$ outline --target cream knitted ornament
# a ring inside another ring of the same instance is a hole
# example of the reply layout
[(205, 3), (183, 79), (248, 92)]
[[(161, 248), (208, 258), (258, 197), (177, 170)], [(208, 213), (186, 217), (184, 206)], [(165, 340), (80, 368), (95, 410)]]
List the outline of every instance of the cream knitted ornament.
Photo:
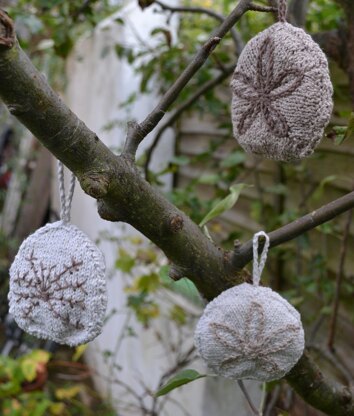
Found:
[(107, 302), (105, 275), (105, 261), (102, 253), (84, 233), (70, 223), (70, 210), (75, 182), (75, 178), (72, 174), (69, 195), (65, 198), (63, 166), (59, 161), (59, 175), (61, 206), (61, 221), (45, 225), (30, 236), (23, 242), (10, 269), (10, 283), (9, 300), (10, 312), (14, 317), (18, 325), (27, 332), (40, 338), (50, 339), (62, 344), (73, 346), (89, 342), (101, 333)]
[[(281, 378), (297, 363), (304, 350), (304, 333), (299, 313), (283, 298), (269, 288), (259, 286), (260, 277), (264, 266), (269, 245), (269, 238), (263, 231), (254, 235), (253, 246), (254, 259), (253, 276), (253, 285), (245, 283), (225, 291), (211, 302), (207, 306), (197, 325), (195, 335), (195, 345), (200, 355), (211, 369), (217, 374), (232, 379), (253, 379), (261, 381), (269, 381)], [(267, 239), (258, 265), (258, 236), (263, 236)]]
[(243, 148), (250, 153), (272, 159), (284, 161), (296, 161), (310, 155), (323, 136), (324, 130), (330, 119), (333, 106), (332, 97), (333, 90), (329, 75), (327, 59), (321, 49), (308, 34), (286, 22), (286, 0), (279, 0), (279, 21), (250, 40), (240, 55), (231, 83), (232, 93), (232, 123), (235, 137)]

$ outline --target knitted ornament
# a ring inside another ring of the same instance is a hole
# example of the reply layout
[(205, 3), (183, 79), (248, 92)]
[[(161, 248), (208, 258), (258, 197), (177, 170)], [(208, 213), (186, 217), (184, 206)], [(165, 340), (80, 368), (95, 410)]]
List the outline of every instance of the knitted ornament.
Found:
[(10, 269), (10, 283), (9, 300), (10, 312), (14, 317), (18, 325), (25, 331), (40, 338), (50, 339), (58, 343), (74, 346), (89, 342), (101, 333), (107, 302), (105, 275), (105, 261), (102, 253), (84, 233), (75, 226), (70, 223), (70, 210), (75, 184), (75, 178), (72, 174), (69, 195), (65, 197), (63, 166), (59, 161), (59, 182), (61, 205), (61, 221), (45, 225), (27, 238), (22, 244)]
[(284, 161), (296, 161), (310, 155), (323, 136), (324, 130), (330, 119), (333, 106), (332, 97), (333, 90), (329, 74), (326, 56), (308, 34), (286, 22), (286, 0), (279, 0), (279, 21), (250, 40), (241, 53), (231, 82), (232, 94), (232, 119), (234, 135), (245, 151), (267, 158)]
[[(208, 304), (197, 325), (195, 336), (195, 345), (200, 355), (211, 369), (217, 374), (232, 379), (253, 379), (261, 381), (272, 381), (283, 377), (298, 361), (304, 351), (304, 333), (299, 313), (283, 298), (269, 288), (259, 286), (260, 277), (265, 264), (269, 242), (269, 238), (263, 231), (254, 235), (253, 244), (254, 265), (253, 270), (253, 285), (245, 283), (227, 290)], [(260, 263), (258, 263), (258, 236), (264, 236), (266, 240)]]

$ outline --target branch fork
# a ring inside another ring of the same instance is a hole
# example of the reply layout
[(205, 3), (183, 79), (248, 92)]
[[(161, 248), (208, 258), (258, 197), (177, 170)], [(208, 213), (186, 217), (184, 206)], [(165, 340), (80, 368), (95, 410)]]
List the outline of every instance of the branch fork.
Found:
[(11, 19), (6, 12), (0, 9), (0, 47), (11, 48), (13, 47), (16, 39), (13, 21)]

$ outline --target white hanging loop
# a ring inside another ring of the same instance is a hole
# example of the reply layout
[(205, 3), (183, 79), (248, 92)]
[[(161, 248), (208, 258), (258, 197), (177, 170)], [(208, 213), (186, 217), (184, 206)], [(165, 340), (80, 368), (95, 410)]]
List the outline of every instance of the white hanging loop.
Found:
[(61, 220), (65, 223), (68, 223), (70, 220), (70, 213), (72, 201), (75, 185), (75, 176), (72, 172), (71, 175), (69, 187), (69, 191), (67, 196), (65, 195), (64, 172), (64, 166), (62, 162), (58, 161), (58, 174), (59, 186), (60, 202), (61, 206), (60, 215)]
[[(264, 268), (267, 257), (269, 247), (270, 243), (269, 237), (264, 231), (260, 231), (254, 235), (253, 240), (253, 286), (259, 286), (261, 275)], [(258, 258), (258, 253), (259, 237), (265, 237), (265, 242), (259, 261)]]

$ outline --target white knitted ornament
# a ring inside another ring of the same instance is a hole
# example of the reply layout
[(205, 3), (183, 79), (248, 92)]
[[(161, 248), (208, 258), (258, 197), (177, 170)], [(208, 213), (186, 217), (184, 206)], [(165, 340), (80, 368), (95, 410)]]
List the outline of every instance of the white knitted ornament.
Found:
[(231, 82), (232, 94), (232, 119), (234, 135), (245, 151), (267, 158), (284, 161), (296, 161), (310, 155), (323, 136), (324, 130), (330, 119), (333, 106), (332, 98), (333, 88), (330, 79), (326, 57), (318, 45), (301, 29), (293, 26), (285, 21), (286, 11), (286, 0), (279, 0), (279, 21), (250, 40), (241, 53)]
[(65, 198), (63, 166), (59, 161), (59, 176), (61, 203), (61, 221), (45, 225), (27, 238), (22, 244), (10, 269), (10, 281), (9, 300), (10, 312), (14, 317), (18, 325), (25, 331), (40, 338), (50, 339), (59, 343), (74, 346), (89, 342), (101, 333), (106, 309), (107, 301), (105, 275), (105, 263), (103, 255), (93, 242), (80, 230), (70, 223), (70, 210), (76, 177), (72, 175), (69, 196)]
[[(200, 355), (211, 369), (217, 374), (232, 379), (253, 379), (266, 382), (282, 378), (298, 361), (304, 351), (304, 333), (299, 313), (283, 298), (269, 288), (259, 286), (260, 276), (264, 266), (269, 245), (269, 238), (263, 231), (254, 235), (253, 246), (254, 257), (253, 278), (253, 285), (245, 283), (227, 290), (208, 304), (196, 327), (195, 338), (195, 344)], [(258, 265), (258, 236), (264, 236), (266, 240), (260, 263)]]

